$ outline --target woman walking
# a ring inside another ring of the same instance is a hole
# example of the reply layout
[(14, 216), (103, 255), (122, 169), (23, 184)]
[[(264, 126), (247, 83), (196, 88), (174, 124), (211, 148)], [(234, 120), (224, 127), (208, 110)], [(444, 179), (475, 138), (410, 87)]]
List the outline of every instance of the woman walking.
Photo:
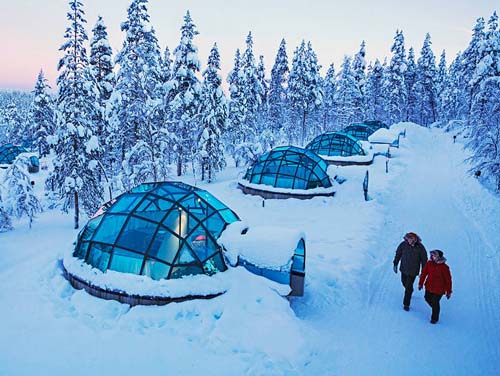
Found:
[(432, 309), (431, 324), (437, 323), (439, 319), (440, 309), (440, 301), (443, 295), (446, 295), (447, 299), (450, 299), (452, 291), (452, 280), (450, 270), (448, 266), (441, 250), (434, 250), (430, 252), (431, 258), (425, 265), (420, 276), (418, 289), (421, 290), (425, 284), (425, 299), (426, 301)]

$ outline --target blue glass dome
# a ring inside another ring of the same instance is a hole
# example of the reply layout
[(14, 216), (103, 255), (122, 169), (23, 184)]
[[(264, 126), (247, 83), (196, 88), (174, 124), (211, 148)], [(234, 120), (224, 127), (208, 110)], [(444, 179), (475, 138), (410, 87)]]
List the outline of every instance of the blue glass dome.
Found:
[(326, 132), (313, 139), (305, 148), (321, 156), (341, 156), (343, 157), (357, 155), (366, 155), (366, 154), (358, 140), (349, 134), (342, 132)]
[(373, 128), (375, 129), (373, 130), (379, 130), (377, 129), (384, 128), (388, 129), (390, 128), (386, 124), (381, 121), (377, 120), (366, 120), (362, 122), (364, 123), (363, 124), (367, 125)]
[(5, 144), (2, 146), (0, 146), (0, 164), (12, 164), (18, 155), (27, 151), (26, 149), (21, 146), (19, 146), (11, 144)]
[(119, 196), (114, 200), (104, 205), (79, 233), (73, 256), (81, 259), (104, 272), (110, 270), (148, 276), (156, 280), (180, 278), (187, 275), (204, 274), (210, 275), (226, 269), (221, 249), (216, 240), (228, 224), (240, 220), (235, 213), (207, 191), (179, 182), (159, 182), (142, 184)]
[(343, 132), (350, 135), (359, 140), (362, 140), (367, 141), (369, 136), (374, 133), (377, 129), (363, 123), (355, 123), (357, 124), (352, 124), (342, 129), (342, 133)]
[(281, 146), (263, 154), (247, 171), (243, 179), (251, 183), (268, 185), (273, 187), (299, 189), (328, 188), (332, 186), (330, 179), (326, 171), (328, 166), (324, 160), (312, 152), (308, 150), (292, 146)]

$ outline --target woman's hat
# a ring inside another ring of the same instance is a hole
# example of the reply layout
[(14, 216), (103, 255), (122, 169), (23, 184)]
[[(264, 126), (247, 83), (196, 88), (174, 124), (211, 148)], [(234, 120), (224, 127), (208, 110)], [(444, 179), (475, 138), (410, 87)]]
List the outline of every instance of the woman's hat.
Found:
[(433, 253), (437, 255), (440, 258), (442, 258), (444, 254), (441, 250), (439, 250), (435, 249), (437, 250), (433, 250), (429, 253), (432, 254), (433, 254)]

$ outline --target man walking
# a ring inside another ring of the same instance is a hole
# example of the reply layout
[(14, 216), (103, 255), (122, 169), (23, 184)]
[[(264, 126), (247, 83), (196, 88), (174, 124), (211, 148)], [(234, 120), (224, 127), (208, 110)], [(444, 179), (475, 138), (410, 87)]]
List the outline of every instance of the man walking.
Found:
[(397, 274), (398, 263), (400, 263), (401, 281), (405, 291), (403, 302), (403, 307), (405, 311), (409, 311), (410, 303), (413, 290), (413, 284), (420, 271), (421, 266), (423, 268), (428, 259), (427, 252), (418, 235), (414, 232), (405, 233), (404, 239), (397, 248), (393, 264), (394, 272)]

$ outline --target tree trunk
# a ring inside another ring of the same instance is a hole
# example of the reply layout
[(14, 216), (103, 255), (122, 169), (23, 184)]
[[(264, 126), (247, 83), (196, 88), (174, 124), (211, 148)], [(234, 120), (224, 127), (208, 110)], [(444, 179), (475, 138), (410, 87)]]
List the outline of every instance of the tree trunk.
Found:
[(303, 111), (302, 124), (302, 146), (304, 145), (305, 139), (305, 132), (306, 134), (305, 126), (307, 110), (305, 110)]
[(181, 176), (182, 174), (182, 148), (179, 148), (177, 158), (177, 176)]
[(75, 208), (74, 217), (74, 229), (78, 229), (79, 227), (79, 198), (78, 193), (76, 190), (74, 193), (74, 210)]

